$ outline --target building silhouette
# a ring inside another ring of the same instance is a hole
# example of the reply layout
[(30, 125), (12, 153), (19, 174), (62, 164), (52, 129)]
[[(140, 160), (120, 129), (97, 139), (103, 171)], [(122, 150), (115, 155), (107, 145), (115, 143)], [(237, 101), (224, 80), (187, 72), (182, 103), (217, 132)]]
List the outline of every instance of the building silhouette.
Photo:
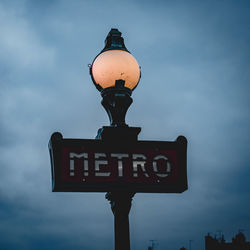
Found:
[(232, 242), (226, 242), (224, 238), (224, 235), (222, 235), (220, 239), (217, 239), (215, 235), (215, 237), (210, 236), (209, 233), (206, 237), (205, 235), (205, 250), (250, 250), (250, 242), (246, 242), (246, 238), (244, 234), (241, 232), (239, 232), (233, 239), (232, 237)]

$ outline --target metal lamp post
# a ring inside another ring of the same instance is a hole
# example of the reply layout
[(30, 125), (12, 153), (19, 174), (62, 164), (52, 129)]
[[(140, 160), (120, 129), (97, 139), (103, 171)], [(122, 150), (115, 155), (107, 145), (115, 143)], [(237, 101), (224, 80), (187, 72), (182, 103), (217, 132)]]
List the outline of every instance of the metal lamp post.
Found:
[[(111, 29), (105, 40), (105, 47), (96, 57), (90, 67), (90, 74), (93, 82), (98, 90), (100, 91), (103, 98), (101, 102), (109, 117), (110, 122), (110, 126), (99, 129), (96, 139), (101, 139), (117, 145), (122, 144), (129, 146), (129, 144), (137, 140), (137, 137), (141, 129), (137, 127), (129, 127), (125, 122), (126, 113), (133, 100), (131, 97), (132, 92), (138, 84), (141, 76), (140, 68), (135, 58), (130, 53), (125, 46), (124, 41), (118, 29)], [(135, 193), (133, 192), (120, 192), (113, 191), (107, 193), (105, 197), (110, 201), (112, 211), (114, 215), (115, 239), (115, 250), (130, 250), (129, 225), (129, 215), (132, 199)], [(122, 159), (123, 155), (120, 155), (120, 159)]]

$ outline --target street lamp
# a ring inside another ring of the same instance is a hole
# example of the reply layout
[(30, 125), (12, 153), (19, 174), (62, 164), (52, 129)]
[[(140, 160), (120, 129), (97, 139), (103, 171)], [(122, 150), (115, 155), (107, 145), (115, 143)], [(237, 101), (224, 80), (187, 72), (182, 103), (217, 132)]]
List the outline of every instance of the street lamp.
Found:
[(121, 32), (117, 29), (111, 29), (106, 38), (104, 48), (95, 58), (90, 66), (90, 74), (93, 82), (97, 89), (100, 91), (103, 98), (102, 104), (107, 112), (110, 120), (110, 125), (113, 127), (122, 127), (127, 126), (125, 122), (125, 116), (128, 109), (132, 102), (131, 94), (138, 84), (141, 76), (140, 67), (138, 63), (125, 46), (124, 40), (121, 36)]
[[(124, 40), (121, 36), (121, 32), (117, 29), (111, 29), (106, 38), (104, 48), (95, 58), (90, 66), (90, 74), (95, 87), (100, 91), (103, 98), (101, 102), (109, 117), (110, 122), (110, 126), (99, 129), (96, 139), (100, 139), (109, 143), (113, 142), (113, 146), (120, 147), (127, 147), (137, 141), (138, 135), (142, 128), (138, 127), (129, 127), (125, 122), (126, 113), (133, 100), (131, 99), (132, 92), (139, 83), (141, 75), (140, 67), (138, 63), (125, 46)], [(106, 194), (106, 199), (110, 201), (112, 211), (114, 215), (115, 235), (115, 250), (130, 250), (129, 223), (129, 214), (131, 207), (131, 203), (135, 192), (128, 191), (118, 192), (115, 190)], [(119, 154), (118, 158), (126, 155)]]

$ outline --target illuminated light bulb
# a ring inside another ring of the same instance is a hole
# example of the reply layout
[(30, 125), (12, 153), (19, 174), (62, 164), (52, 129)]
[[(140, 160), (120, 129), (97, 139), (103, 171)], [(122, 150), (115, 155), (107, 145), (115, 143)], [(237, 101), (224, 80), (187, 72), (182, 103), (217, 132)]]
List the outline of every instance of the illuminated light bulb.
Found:
[(115, 80), (125, 80), (125, 87), (126, 87), (132, 90), (136, 87), (140, 79), (140, 68), (136, 60), (129, 52), (122, 50), (109, 50), (103, 52), (97, 56), (93, 63), (92, 68), (92, 72), (93, 78), (96, 84), (100, 85), (104, 89), (110, 87), (115, 87)]

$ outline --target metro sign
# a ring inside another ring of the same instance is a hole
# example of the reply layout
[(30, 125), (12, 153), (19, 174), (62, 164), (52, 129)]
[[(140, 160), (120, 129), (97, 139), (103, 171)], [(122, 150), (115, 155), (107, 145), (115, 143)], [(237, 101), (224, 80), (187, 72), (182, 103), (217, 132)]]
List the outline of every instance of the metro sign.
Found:
[(158, 193), (179, 193), (187, 190), (186, 159), (186, 147), (187, 145), (185, 137), (178, 137), (176, 141), (172, 142), (154, 141), (138, 141), (134, 142), (130, 145), (121, 143), (117, 144), (110, 143), (99, 140), (75, 139), (63, 139), (60, 133), (55, 133), (51, 138), (49, 145), (51, 158), (53, 190), (55, 192), (101, 192), (122, 191)]

